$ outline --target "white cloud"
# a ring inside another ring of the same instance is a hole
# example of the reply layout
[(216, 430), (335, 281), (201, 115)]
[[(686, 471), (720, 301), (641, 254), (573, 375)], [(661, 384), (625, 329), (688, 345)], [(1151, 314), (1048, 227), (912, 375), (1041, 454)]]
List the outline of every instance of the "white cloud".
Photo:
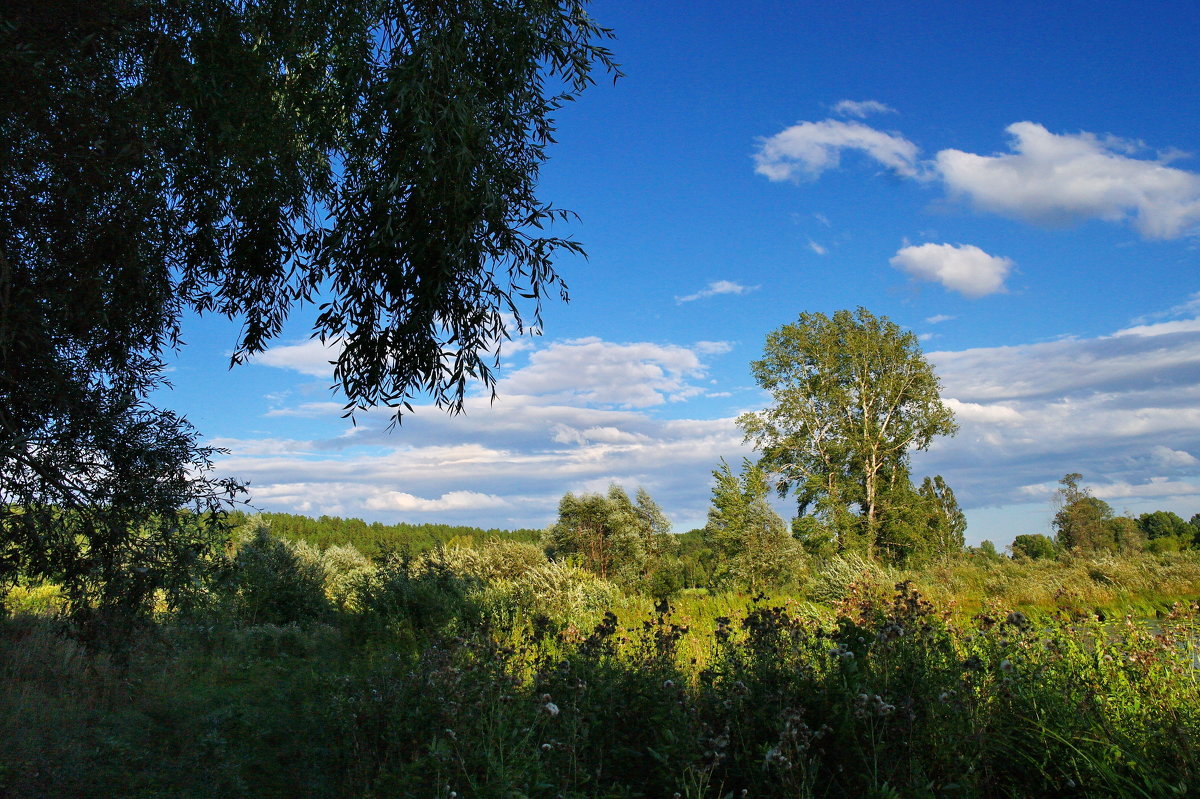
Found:
[(757, 290), (761, 286), (746, 286), (729, 280), (717, 280), (709, 283), (707, 288), (690, 295), (676, 297), (676, 302), (680, 304), (714, 296), (730, 294), (735, 295), (742, 295)]
[(991, 294), (1005, 291), (1004, 282), (1015, 263), (1009, 258), (990, 255), (975, 245), (927, 244), (903, 247), (890, 260), (891, 265), (917, 279), (940, 283), (946, 288), (960, 293), (970, 298), (978, 298)]
[(1171, 149), (1152, 158), (1135, 157), (1144, 144), (1091, 133), (1055, 134), (1036, 122), (1020, 121), (1005, 128), (1011, 137), (1010, 153), (983, 155), (950, 148), (939, 151), (931, 161), (919, 161), (917, 146), (900, 134), (885, 132), (861, 123), (828, 119), (817, 122), (802, 121), (763, 141), (755, 157), (755, 171), (773, 181), (815, 179), (829, 169), (838, 168), (843, 150), (859, 151), (902, 176), (924, 181), (940, 180), (950, 196), (963, 197), (980, 210), (1046, 226), (1067, 225), (1091, 219), (1130, 224), (1146, 239), (1170, 239), (1200, 233), (1200, 174), (1169, 165), (1184, 154)]
[(773, 136), (763, 140), (755, 156), (756, 172), (774, 181), (813, 179), (825, 171), (839, 166), (841, 153), (845, 150), (859, 151), (900, 175), (911, 177), (917, 177), (917, 146), (901, 136), (880, 131), (860, 123), (826, 119), (819, 122), (801, 122)]
[(331, 363), (340, 356), (340, 342), (323, 343), (315, 338), (301, 343), (274, 346), (252, 358), (251, 362), (274, 367), (293, 370), (309, 376), (332, 379), (333, 375), (333, 367)]
[(1018, 122), (1005, 129), (1012, 136), (1011, 153), (985, 156), (948, 148), (935, 156), (936, 168), (950, 194), (968, 197), (978, 209), (1039, 224), (1058, 225), (1094, 218), (1117, 223), (1128, 220), (1147, 239), (1170, 239), (1195, 232), (1200, 222), (1200, 175), (1166, 165), (1165, 161), (1134, 158), (1127, 154), (1137, 146), (1114, 138), (1103, 139), (1091, 133), (1055, 134), (1034, 122)]
[(1182, 467), (1193, 466), (1200, 462), (1192, 455), (1186, 451), (1173, 449), (1163, 445), (1155, 445), (1150, 452), (1150, 457), (1155, 464), (1165, 467)]
[(808, 239), (808, 247), (815, 253), (822, 256), (827, 254), (827, 250), (828, 249), (811, 239)]
[(732, 351), (733, 347), (732, 343), (725, 341), (698, 341), (691, 347), (694, 351), (702, 355), (712, 355), (725, 354)]
[[(366, 413), (346, 432), (308, 441), (277, 435), (254, 439), (214, 439), (232, 452), (218, 460), (220, 472), (250, 480), (254, 504), (267, 509), (360, 516), (388, 521), (436, 521), (499, 527), (542, 526), (552, 521), (558, 499), (567, 491), (601, 490), (614, 479), (631, 490), (643, 484), (682, 529), (703, 524), (710, 494), (711, 470), (722, 456), (733, 462), (751, 453), (732, 418), (658, 418), (670, 399), (693, 392), (723, 394), (710, 385), (702, 355), (723, 349), (724, 341), (687, 347), (640, 342), (627, 344), (587, 339), (551, 343), (531, 353), (529, 364), (502, 381), (500, 401), (471, 397), (465, 415), (450, 417), (430, 408), (418, 408), (399, 432), (386, 433), (388, 413)], [(1081, 471), (1098, 496), (1120, 498), (1125, 507), (1200, 507), (1200, 319), (1143, 325), (1100, 337), (928, 353), (962, 429), (957, 438), (936, 440), (928, 452), (914, 454), (913, 475), (943, 474), (968, 510), (1038, 500), (1051, 494), (1062, 474)], [(331, 424), (340, 416), (340, 405), (312, 403), (300, 410), (316, 419), (322, 407)], [(748, 409), (762, 406), (756, 394)]]
[(384, 492), (367, 497), (363, 505), (370, 510), (378, 510), (427, 513), (432, 512), (468, 510), (484, 510), (509, 507), (511, 503), (497, 496), (470, 491), (460, 491), (446, 492), (436, 499), (421, 498), (405, 492), (391, 491)]
[(1184, 302), (1166, 310), (1144, 315), (1133, 320), (1134, 325), (1144, 325), (1151, 322), (1183, 317), (1193, 318), (1200, 314), (1200, 292), (1195, 292)]
[(962, 401), (952, 397), (943, 401), (954, 412), (957, 419), (961, 422), (981, 422), (987, 424), (1016, 425), (1025, 421), (1020, 412), (1009, 406), (1002, 404), (982, 404)]
[[(1095, 338), (1071, 338), (1026, 345), (928, 353), (943, 384), (943, 394), (962, 427), (957, 438), (940, 440), (914, 458), (914, 473), (943, 473), (966, 506), (1002, 505), (1052, 494), (1061, 475), (1079, 471), (1098, 493), (1152, 504), (1160, 498), (1187, 495), (1186, 486), (1200, 479), (1200, 462), (1191, 454), (1200, 448), (1200, 324), (1189, 329), (1172, 329), (1172, 322)], [(1200, 507), (1199, 490), (1191, 501)]]
[(833, 106), (832, 111), (836, 114), (842, 116), (853, 116), (861, 119), (873, 114), (898, 113), (895, 109), (881, 102), (874, 100), (857, 101), (847, 100), (841, 100)]
[(539, 403), (563, 402), (636, 408), (644, 408), (693, 397), (703, 392), (692, 381), (703, 377), (706, 371), (698, 354), (706, 350), (711, 353), (715, 342), (693, 349), (679, 346), (648, 343), (616, 344), (595, 338), (554, 343), (530, 354), (528, 364), (498, 381), (497, 392), (501, 397), (516, 395), (536, 398)]
[(336, 402), (307, 402), (297, 406), (276, 408), (267, 412), (264, 416), (271, 417), (327, 418), (331, 415), (343, 413), (343, 404)]
[(926, 323), (931, 324), (938, 324), (958, 318), (952, 315), (938, 314), (925, 319)]

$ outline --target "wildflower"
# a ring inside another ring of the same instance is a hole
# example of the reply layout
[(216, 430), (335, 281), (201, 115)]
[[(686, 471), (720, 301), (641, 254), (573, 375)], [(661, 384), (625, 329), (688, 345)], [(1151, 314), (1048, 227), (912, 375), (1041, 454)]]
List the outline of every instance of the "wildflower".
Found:
[(560, 714), (560, 710), (556, 704), (550, 701), (548, 701), (543, 704), (542, 708), (550, 717), (555, 717)]
[(852, 661), (855, 657), (854, 652), (848, 650), (840, 653), (840, 658), (844, 661)]
[(663, 682), (663, 686), (661, 686), (665, 689), (670, 689), (674, 688), (675, 684), (672, 680), (668, 679)]
[(1011, 660), (1007, 659), (1002, 659), (998, 667), (1003, 671), (1007, 673), (1012, 673), (1015, 669), (1015, 667)]
[(542, 751), (549, 751), (553, 748), (551, 744), (549, 743), (543, 743), (541, 746)]

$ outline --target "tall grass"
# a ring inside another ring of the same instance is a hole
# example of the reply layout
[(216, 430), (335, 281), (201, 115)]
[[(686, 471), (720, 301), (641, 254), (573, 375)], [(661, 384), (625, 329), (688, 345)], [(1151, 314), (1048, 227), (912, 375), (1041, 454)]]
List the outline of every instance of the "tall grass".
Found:
[(527, 543), (503, 542), (369, 561), (350, 548), (280, 543), (253, 532), (240, 543), (238, 567), (220, 584), (211, 604), (140, 630), (121, 661), (81, 648), (53, 616), (28, 614), (31, 593), (17, 594), (0, 632), (0, 796), (147, 797), (598, 797), (858, 797), (1189, 796), (1200, 786), (1200, 691), (1196, 670), (1197, 606), (1182, 604), (1151, 625), (1123, 619), (1116, 607), (1161, 607), (1173, 596), (1200, 596), (1200, 560), (1188, 553), (1124, 560), (1016, 561), (994, 558), (951, 559), (921, 572), (902, 572), (851, 558), (811, 564), (803, 581), (768, 597), (686, 591), (668, 601), (628, 593), (568, 565), (551, 563)]

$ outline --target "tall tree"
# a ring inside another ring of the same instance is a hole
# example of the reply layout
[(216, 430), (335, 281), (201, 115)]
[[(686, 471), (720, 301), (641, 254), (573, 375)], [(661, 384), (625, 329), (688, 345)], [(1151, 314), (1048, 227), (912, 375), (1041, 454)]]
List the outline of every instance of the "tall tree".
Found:
[(829, 317), (819, 313), (802, 313), (796, 323), (785, 325), (769, 334), (762, 359), (751, 363), (755, 380), (772, 395), (773, 404), (762, 412), (745, 414), (737, 419), (747, 438), (762, 452), (761, 465), (776, 478), (780, 493), (795, 492), (801, 515), (812, 509), (836, 530), (839, 549), (860, 549), (873, 554), (888, 491), (909, 487), (908, 456), (912, 450), (924, 450), (936, 435), (952, 435), (956, 430), (952, 412), (940, 401), (940, 382), (922, 354), (915, 335), (861, 307), (855, 311), (842, 310)]
[(1069, 473), (1060, 480), (1061, 487), (1055, 495), (1055, 501), (1058, 508), (1052, 523), (1056, 533), (1056, 541), (1063, 549), (1084, 551), (1111, 550), (1116, 548), (1115, 533), (1110, 522), (1114, 516), (1111, 505), (1091, 495), (1090, 490), (1080, 484), (1084, 476), (1078, 473)]
[[(335, 378), (351, 409), (383, 403), (401, 409), (420, 393), (449, 410), (460, 409), (470, 380), (490, 387), (501, 340), (537, 320), (543, 295), (566, 292), (553, 264), (558, 254), (581, 251), (578, 242), (544, 234), (545, 226), (568, 215), (536, 196), (537, 177), (554, 134), (554, 112), (593, 82), (593, 68), (617, 72), (601, 41), (611, 35), (589, 18), (580, 0), (215, 0), (211, 2), (16, 0), (0, 4), (0, 526), (0, 586), (22, 575), (84, 585), (145, 567), (131, 552), (146, 546), (118, 528), (157, 523), (165, 536), (178, 525), (167, 516), (190, 498), (207, 510), (225, 487), (205, 476), (207, 455), (183, 420), (145, 404), (161, 375), (160, 355), (179, 343), (181, 315), (189, 308), (242, 320), (235, 362), (265, 348), (297, 304), (322, 302), (312, 334), (335, 346)], [(88, 519), (74, 534), (54, 521)]]

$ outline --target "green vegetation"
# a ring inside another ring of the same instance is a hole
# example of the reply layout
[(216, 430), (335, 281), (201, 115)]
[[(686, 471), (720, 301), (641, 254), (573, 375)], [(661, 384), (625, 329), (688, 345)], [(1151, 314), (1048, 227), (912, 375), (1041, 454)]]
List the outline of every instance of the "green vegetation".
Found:
[[(1021, 561), (962, 557), (923, 575), (942, 592), (993, 596), (978, 613), (949, 612), (890, 569), (852, 554), (815, 567), (802, 594), (772, 597), (686, 592), (672, 603), (628, 593), (577, 567), (550, 561), (532, 544), (500, 541), (369, 561), (347, 546), (317, 547), (272, 538), (258, 519), (238, 534), (233, 569), (206, 607), (167, 616), (132, 637), (121, 661), (82, 647), (50, 617), (18, 614), (0, 623), (0, 737), (0, 794), (16, 796), (141, 797), (295, 796), (568, 797), (688, 796), (829, 797), (1187, 796), (1200, 780), (1200, 689), (1194, 674), (1199, 606), (1177, 606), (1151, 626), (1119, 618), (1102, 625), (1090, 611), (1094, 604), (1159, 581), (1193, 597), (1200, 588), (1200, 557), (1194, 554), (1142, 555), (1126, 561)], [(1022, 613), (1006, 599), (1058, 599), (1073, 591), (1076, 612)]]
[[(323, 516), (315, 519), (301, 515), (282, 513), (261, 513), (256, 517), (269, 526), (272, 533), (281, 538), (305, 543), (320, 549), (341, 544), (352, 546), (367, 557), (375, 557), (391, 551), (403, 551), (417, 554), (458, 540), (467, 545), (494, 539), (537, 543), (543, 531), (530, 529), (514, 530), (490, 529), (440, 524), (383, 524), (378, 522), (368, 523), (360, 519)], [(232, 527), (240, 527), (248, 523), (251, 517), (241, 510), (227, 514), (227, 523)]]
[(218, 514), (242, 487), (211, 475), (211, 455), (186, 420), (147, 401), (163, 381), (164, 354), (179, 346), (185, 313), (218, 313), (242, 323), (232, 360), (239, 363), (268, 346), (298, 307), (312, 307), (313, 336), (333, 346), (334, 382), (347, 400), (347, 412), (378, 405), (406, 412), (417, 394), (450, 411), (461, 410), (469, 383), (492, 387), (503, 340), (539, 324), (542, 298), (567, 294), (554, 260), (583, 246), (548, 229), (571, 215), (538, 195), (537, 179), (556, 130), (555, 114), (594, 82), (594, 72), (621, 74), (603, 43), (612, 34), (590, 18), (582, 2), (417, 2), (409, 0), (216, 0), (205, 2), (99, 0), (87, 3), (0, 3), (0, 530), (0, 587), (23, 578), (55, 582), (78, 620), (95, 617), (99, 631), (143, 617), (157, 595), (179, 604), (206, 567), (217, 566), (224, 537)]
[(807, 545), (815, 551), (860, 552), (869, 557), (881, 556), (893, 561), (926, 558), (944, 553), (955, 538), (942, 530), (956, 523), (944, 515), (958, 511), (953, 496), (940, 477), (917, 492), (911, 487), (909, 450), (925, 450), (936, 436), (956, 433), (952, 412), (941, 402), (939, 380), (922, 354), (916, 336), (885, 317), (876, 317), (861, 306), (855, 311), (842, 310), (829, 317), (819, 313), (802, 313), (796, 323), (785, 325), (768, 335), (763, 359), (750, 364), (757, 383), (772, 395), (772, 406), (761, 412), (742, 415), (737, 422), (762, 453), (761, 464), (775, 481), (781, 496), (794, 492)]
[[(582, 0), (430, 3), (401, 0), (250, 0), (179, 3), (98, 0), (93, 3), (12, 3), (0, 10), (0, 583), (0, 795), (19, 797), (631, 797), (851, 797), (1190, 796), (1200, 784), (1200, 700), (1196, 670), (1200, 522), (1163, 511), (1119, 518), (1072, 473), (1063, 478), (1053, 537), (1021, 534), (1006, 558), (989, 542), (964, 550), (964, 515), (941, 475), (913, 485), (908, 454), (957, 429), (914, 335), (865, 310), (807, 314), (771, 334), (753, 373), (773, 404), (738, 420), (761, 460), (717, 467), (707, 526), (678, 537), (647, 491), (565, 496), (546, 531), (507, 531), (226, 512), (243, 486), (212, 475), (212, 456), (183, 417), (149, 405), (186, 312), (216, 312), (244, 322), (234, 362), (262, 351), (297, 307), (319, 302), (312, 335), (336, 346), (333, 378), (353, 410), (385, 404), (399, 414), (418, 393), (450, 411), (461, 410), (469, 381), (491, 387), (502, 340), (538, 322), (543, 296), (566, 291), (553, 259), (582, 247), (545, 229), (570, 215), (535, 194), (557, 111), (603, 72), (620, 74)], [(766, 501), (772, 488), (796, 498), (799, 514), (788, 524)], [(1153, 625), (1111, 620), (1124, 610), (1160, 616)]]

